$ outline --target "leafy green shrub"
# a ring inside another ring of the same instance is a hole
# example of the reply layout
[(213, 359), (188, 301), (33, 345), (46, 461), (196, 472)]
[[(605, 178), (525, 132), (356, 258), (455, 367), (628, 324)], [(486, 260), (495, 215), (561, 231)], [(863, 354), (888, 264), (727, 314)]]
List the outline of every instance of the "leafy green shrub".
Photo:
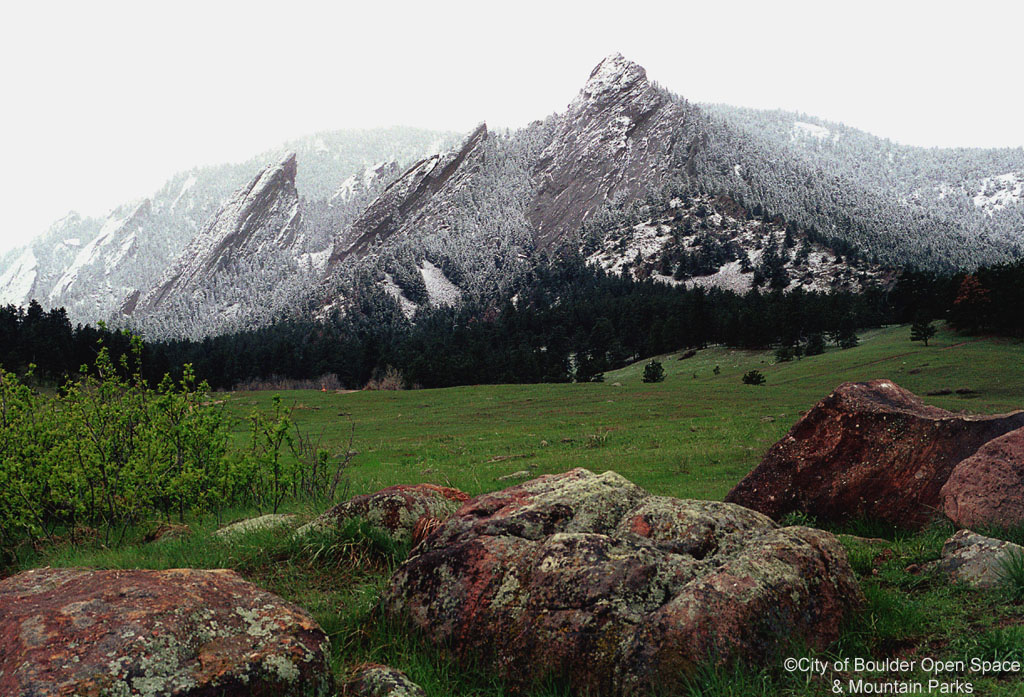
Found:
[(198, 383), (189, 365), (178, 382), (166, 376), (154, 390), (141, 378), (141, 340), (131, 337), (131, 352), (114, 363), (107, 348), (101, 345), (93, 368), (82, 367), (80, 379), (65, 384), (55, 396), (38, 395), (11, 373), (0, 370), (0, 526), (0, 564), (23, 542), (66, 535), (74, 541), (79, 530), (99, 531), (107, 543), (112, 535), (124, 536), (131, 525), (153, 516), (183, 520), (187, 513), (222, 510), (226, 506), (254, 504), (277, 511), (285, 497), (333, 498), (352, 452), (351, 441), (344, 457), (335, 456), (295, 425), (277, 397), (271, 415), (254, 412), (250, 419), (252, 436), (249, 451), (235, 452), (228, 448), (228, 417), (205, 383)]
[(642, 380), (645, 383), (653, 383), (662, 382), (665, 378), (665, 372), (661, 363), (656, 360), (652, 360), (645, 365)]

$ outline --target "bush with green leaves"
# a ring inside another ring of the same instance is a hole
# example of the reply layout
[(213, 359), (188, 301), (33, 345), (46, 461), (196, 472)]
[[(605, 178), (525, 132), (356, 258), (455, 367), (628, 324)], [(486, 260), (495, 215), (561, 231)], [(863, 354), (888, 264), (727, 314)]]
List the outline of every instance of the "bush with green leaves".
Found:
[(132, 336), (130, 353), (114, 362), (101, 344), (94, 366), (81, 368), (81, 377), (62, 386), (53, 396), (39, 394), (11, 373), (0, 370), (0, 492), (0, 561), (23, 542), (65, 535), (74, 540), (80, 531), (97, 530), (107, 542), (144, 518), (184, 519), (187, 513), (221, 510), (232, 505), (256, 505), (276, 512), (286, 497), (334, 498), (352, 447), (343, 458), (335, 455), (299, 429), (276, 397), (272, 414), (253, 413), (250, 419), (252, 437), (249, 450), (234, 451), (229, 448), (229, 420), (219, 401), (212, 399), (207, 383), (198, 383), (190, 365), (178, 381), (166, 376), (154, 390), (141, 378), (142, 341)]

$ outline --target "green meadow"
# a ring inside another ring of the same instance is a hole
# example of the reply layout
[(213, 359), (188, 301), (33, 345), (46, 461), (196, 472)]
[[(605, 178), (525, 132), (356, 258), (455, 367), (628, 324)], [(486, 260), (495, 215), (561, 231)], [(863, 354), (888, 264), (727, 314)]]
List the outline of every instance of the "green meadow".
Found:
[[(1024, 408), (1024, 344), (1007, 340), (965, 338), (943, 331), (927, 346), (910, 342), (908, 327), (895, 327), (863, 333), (859, 347), (776, 365), (773, 354), (710, 347), (683, 361), (677, 353), (659, 357), (666, 371), (665, 382), (646, 384), (640, 380), (645, 361), (606, 374), (603, 383), (475, 386), (432, 390), (337, 393), (302, 391), (280, 393), (304, 431), (324, 434), (325, 442), (342, 448), (355, 428), (350, 476), (352, 493), (367, 493), (389, 485), (427, 482), (454, 486), (474, 495), (506, 486), (498, 477), (524, 471), (540, 475), (582, 466), (597, 472), (612, 469), (656, 494), (718, 500), (759, 461), (765, 450), (785, 433), (800, 415), (842, 382), (887, 378), (919, 394), (949, 389), (950, 395), (925, 397), (929, 403), (948, 409), (991, 413)], [(256, 407), (268, 409), (274, 392), (226, 394), (226, 405), (240, 418)], [(768, 380), (764, 386), (744, 385), (740, 377), (750, 369), (760, 370)], [(236, 437), (246, 437), (241, 425)]]
[[(663, 383), (645, 384), (640, 379), (646, 361), (606, 374), (602, 383), (480, 386), (433, 390), (344, 393), (299, 390), (279, 393), (304, 433), (318, 434), (335, 451), (353, 451), (346, 473), (346, 495), (366, 493), (394, 484), (428, 482), (457, 487), (472, 495), (506, 487), (524, 478), (582, 467), (598, 472), (613, 470), (653, 492), (683, 498), (721, 499), (804, 412), (842, 382), (887, 378), (943, 408), (993, 414), (1024, 407), (1024, 345), (1020, 341), (964, 337), (942, 329), (927, 347), (909, 340), (909, 328), (901, 325), (863, 333), (858, 347), (778, 364), (772, 354), (709, 347), (682, 361), (677, 353), (660, 357), (667, 375)], [(357, 530), (296, 541), (283, 531), (261, 531), (229, 544), (210, 537), (218, 522), (206, 518), (190, 521), (191, 536), (144, 545), (138, 537), (118, 547), (60, 546), (40, 551), (22, 565), (78, 565), (121, 568), (227, 567), (309, 609), (331, 636), (335, 669), (340, 680), (358, 663), (376, 660), (405, 670), (432, 695), (502, 695), (502, 689), (485, 672), (458, 670), (415, 637), (385, 623), (373, 610), (381, 586), (408, 550), (398, 549)], [(935, 560), (953, 527), (943, 524), (916, 534), (894, 534), (864, 526), (836, 531), (888, 538), (882, 543), (842, 537), (869, 602), (844, 628), (841, 640), (824, 657), (1024, 657), (1024, 606), (1011, 589), (981, 592), (953, 586), (932, 572), (910, 573), (906, 567)], [(780, 665), (709, 668), (693, 675), (691, 695), (830, 695), (831, 684), (784, 671)], [(272, 391), (218, 394), (238, 422), (233, 436), (242, 444), (247, 436), (244, 418), (254, 407), (270, 408)], [(1023, 695), (1022, 674), (974, 679), (973, 695)], [(765, 386), (743, 385), (741, 376), (753, 368), (765, 374)], [(320, 512), (313, 504), (292, 504), (289, 509), (308, 517)], [(994, 532), (1021, 541), (1024, 530)], [(232, 511), (230, 518), (256, 515), (257, 511)]]

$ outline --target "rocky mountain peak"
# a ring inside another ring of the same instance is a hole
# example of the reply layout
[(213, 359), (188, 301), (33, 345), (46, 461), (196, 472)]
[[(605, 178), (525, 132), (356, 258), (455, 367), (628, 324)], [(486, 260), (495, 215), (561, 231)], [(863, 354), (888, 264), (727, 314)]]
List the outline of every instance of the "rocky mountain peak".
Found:
[(648, 87), (646, 70), (638, 64), (625, 58), (618, 52), (605, 58), (594, 68), (576, 100), (574, 105), (613, 98), (618, 94)]
[(610, 201), (635, 199), (658, 185), (669, 169), (670, 155), (676, 141), (678, 128), (685, 120), (684, 107), (668, 99), (648, 82), (645, 69), (617, 53), (606, 58), (594, 68), (583, 88), (559, 119), (550, 143), (541, 155), (533, 171), (539, 186), (529, 211), (529, 218), (536, 232), (536, 240), (541, 247), (551, 245), (574, 231), (597, 210)]

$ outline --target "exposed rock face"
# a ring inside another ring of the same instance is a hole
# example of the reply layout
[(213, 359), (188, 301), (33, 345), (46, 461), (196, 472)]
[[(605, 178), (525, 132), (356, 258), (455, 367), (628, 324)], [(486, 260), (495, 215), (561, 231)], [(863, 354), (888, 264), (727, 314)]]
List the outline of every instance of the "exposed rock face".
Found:
[(789, 636), (801, 636), (812, 646), (823, 647), (837, 637), (840, 620), (862, 598), (840, 543), (829, 533), (798, 527), (780, 529), (767, 517), (736, 505), (653, 496), (612, 472), (597, 475), (579, 468), (560, 475), (549, 475), (469, 501), (419, 545), (392, 577), (382, 603), (387, 614), (413, 624), (465, 662), (484, 661), (514, 692), (528, 689), (532, 683), (549, 677), (566, 681), (575, 693), (597, 695), (640, 695), (655, 686), (670, 691), (700, 662), (733, 658), (765, 659)]
[(1002, 584), (1005, 565), (1012, 555), (1019, 557), (1024, 556), (1024, 547), (1009, 542), (986, 537), (966, 529), (959, 531), (944, 544), (938, 569), (949, 576), (953, 581), (965, 583), (977, 588), (994, 588)]
[(885, 379), (862, 383), (844, 383), (793, 426), (788, 435), (770, 448), (760, 464), (727, 495), (725, 499), (777, 518), (791, 511), (803, 511), (830, 522), (864, 517), (910, 528), (922, 525), (941, 513), (940, 491), (956, 465), (988, 441), (1024, 425), (1024, 412), (992, 416), (955, 414), (923, 403), (919, 397)]
[(238, 190), (201, 232), (189, 244), (174, 265), (154, 287), (144, 294), (138, 302), (124, 305), (122, 311), (135, 313), (151, 311), (159, 307), (170, 295), (181, 295), (203, 287), (219, 271), (223, 271), (236, 261), (258, 254), (265, 246), (286, 247), (292, 244), (299, 229), (300, 220), (297, 191), (295, 187), (296, 163), (295, 153), (289, 153), (279, 164), (266, 167), (245, 186)]
[(411, 681), (402, 671), (378, 664), (368, 664), (360, 669), (344, 687), (342, 694), (346, 697), (426, 697), (426, 692), (419, 686)]
[(339, 526), (352, 519), (361, 519), (382, 530), (397, 542), (418, 542), (424, 531), (452, 515), (460, 505), (470, 497), (457, 489), (427, 484), (414, 485), (396, 485), (371, 494), (357, 496), (330, 509), (296, 531), (301, 535), (309, 531)]
[(416, 225), (431, 212), (433, 204), (441, 203), (459, 189), (475, 172), (479, 165), (480, 145), (488, 136), (486, 124), (481, 123), (464, 141), (458, 149), (426, 158), (418, 162), (397, 180), (387, 187), (353, 224), (347, 234), (337, 239), (328, 264), (333, 267), (349, 256), (360, 256), (366, 253), (375, 242), (383, 242), (388, 238)]
[(13, 696), (60, 695), (86, 696), (144, 694), (153, 697), (221, 696), (306, 697), (330, 694), (329, 644), (326, 635), (306, 612), (244, 581), (233, 572), (200, 570), (135, 571), (44, 568), (28, 571), (0, 582), (0, 693)]
[(958, 525), (964, 527), (973, 527), (981, 525), (997, 525), (1003, 527), (1011, 527), (1024, 523), (1024, 427), (1010, 432), (985, 444), (976, 453), (957, 464), (940, 493), (946, 515)]
[(658, 184), (671, 167), (671, 152), (687, 114), (683, 102), (672, 100), (649, 83), (644, 68), (615, 53), (595, 67), (583, 89), (559, 120), (553, 139), (533, 169), (539, 186), (529, 211), (530, 222), (535, 226), (538, 245), (545, 246), (578, 229), (581, 223), (610, 200), (631, 200), (642, 196)]

